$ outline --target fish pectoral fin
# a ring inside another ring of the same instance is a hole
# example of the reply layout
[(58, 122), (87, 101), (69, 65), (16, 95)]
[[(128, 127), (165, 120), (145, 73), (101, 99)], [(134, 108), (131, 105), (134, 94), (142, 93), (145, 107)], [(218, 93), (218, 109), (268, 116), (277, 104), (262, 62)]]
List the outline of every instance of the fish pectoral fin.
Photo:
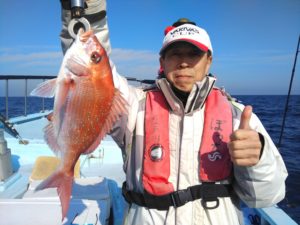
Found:
[(57, 78), (55, 78), (46, 81), (38, 85), (30, 94), (32, 96), (36, 96), (41, 97), (50, 98), (54, 97), (56, 85)]
[(75, 177), (67, 175), (64, 171), (58, 170), (51, 175), (45, 180), (40, 184), (39, 184), (35, 190), (36, 191), (42, 190), (48, 188), (57, 188), (57, 192), (59, 196), (61, 204), (62, 210), (62, 222), (65, 217), (66, 217), (69, 207), (70, 200), (72, 191), (72, 187), (74, 178)]
[(94, 151), (106, 134), (110, 132), (118, 118), (123, 114), (128, 114), (127, 108), (128, 104), (126, 100), (122, 97), (121, 92), (117, 89), (115, 89), (115, 92), (114, 97), (112, 101), (112, 105), (110, 111), (110, 112), (104, 123), (101, 131), (98, 137), (94, 143), (84, 152), (84, 154), (88, 154)]

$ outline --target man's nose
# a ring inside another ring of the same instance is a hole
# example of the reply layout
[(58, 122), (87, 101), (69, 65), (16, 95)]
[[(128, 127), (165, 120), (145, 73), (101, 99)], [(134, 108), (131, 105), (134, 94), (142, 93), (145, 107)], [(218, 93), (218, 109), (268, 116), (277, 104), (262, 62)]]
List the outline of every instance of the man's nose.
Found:
[(178, 61), (178, 67), (180, 68), (184, 68), (189, 67), (189, 63), (190, 65), (188, 58), (189, 57), (181, 56)]

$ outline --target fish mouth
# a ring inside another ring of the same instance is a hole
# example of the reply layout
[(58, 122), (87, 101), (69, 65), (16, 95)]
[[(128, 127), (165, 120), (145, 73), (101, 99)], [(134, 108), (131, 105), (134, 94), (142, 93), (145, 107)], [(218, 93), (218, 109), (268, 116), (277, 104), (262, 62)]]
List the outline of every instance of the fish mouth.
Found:
[(88, 70), (86, 67), (73, 61), (73, 62), (71, 61), (67, 63), (70, 64), (66, 67), (67, 73), (68, 74), (72, 77), (87, 77), (89, 75)]
[(95, 35), (94, 34), (92, 30), (89, 30), (85, 32), (81, 27), (78, 32), (79, 38), (80, 41), (84, 43), (88, 41), (87, 40), (91, 37)]
[(70, 55), (68, 56), (65, 67), (67, 73), (72, 77), (86, 77), (90, 75), (91, 75), (91, 66), (90, 68), (91, 60), (91, 54), (96, 51), (96, 52), (99, 51), (98, 40), (93, 31), (93, 30), (84, 31), (81, 27), (77, 34), (76, 45), (74, 45), (74, 48)]

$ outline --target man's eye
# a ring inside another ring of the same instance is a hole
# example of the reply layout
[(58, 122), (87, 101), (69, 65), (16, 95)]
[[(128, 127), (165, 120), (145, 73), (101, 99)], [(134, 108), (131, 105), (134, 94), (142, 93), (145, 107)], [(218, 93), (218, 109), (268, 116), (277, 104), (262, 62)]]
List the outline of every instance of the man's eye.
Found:
[(189, 54), (191, 55), (189, 56), (196, 57), (203, 55), (198, 52), (193, 52)]
[(169, 56), (179, 56), (180, 54), (180, 52), (176, 51), (171, 51), (173, 52), (169, 52)]

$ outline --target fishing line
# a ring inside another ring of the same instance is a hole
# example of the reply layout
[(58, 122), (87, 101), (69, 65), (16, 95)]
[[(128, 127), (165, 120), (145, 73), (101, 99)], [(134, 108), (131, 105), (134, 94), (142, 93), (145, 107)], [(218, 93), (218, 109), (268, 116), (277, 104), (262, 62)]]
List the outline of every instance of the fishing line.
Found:
[(298, 41), (297, 48), (295, 56), (294, 63), (291, 76), (289, 87), (286, 103), (284, 113), (281, 129), (279, 140), (277, 147), (280, 148), (282, 140), (282, 138), (284, 130), (285, 122), (288, 110), (288, 106), (290, 97), (291, 90), (293, 82), (297, 60), (297, 58), (299, 51), (300, 35), (299, 36)]

